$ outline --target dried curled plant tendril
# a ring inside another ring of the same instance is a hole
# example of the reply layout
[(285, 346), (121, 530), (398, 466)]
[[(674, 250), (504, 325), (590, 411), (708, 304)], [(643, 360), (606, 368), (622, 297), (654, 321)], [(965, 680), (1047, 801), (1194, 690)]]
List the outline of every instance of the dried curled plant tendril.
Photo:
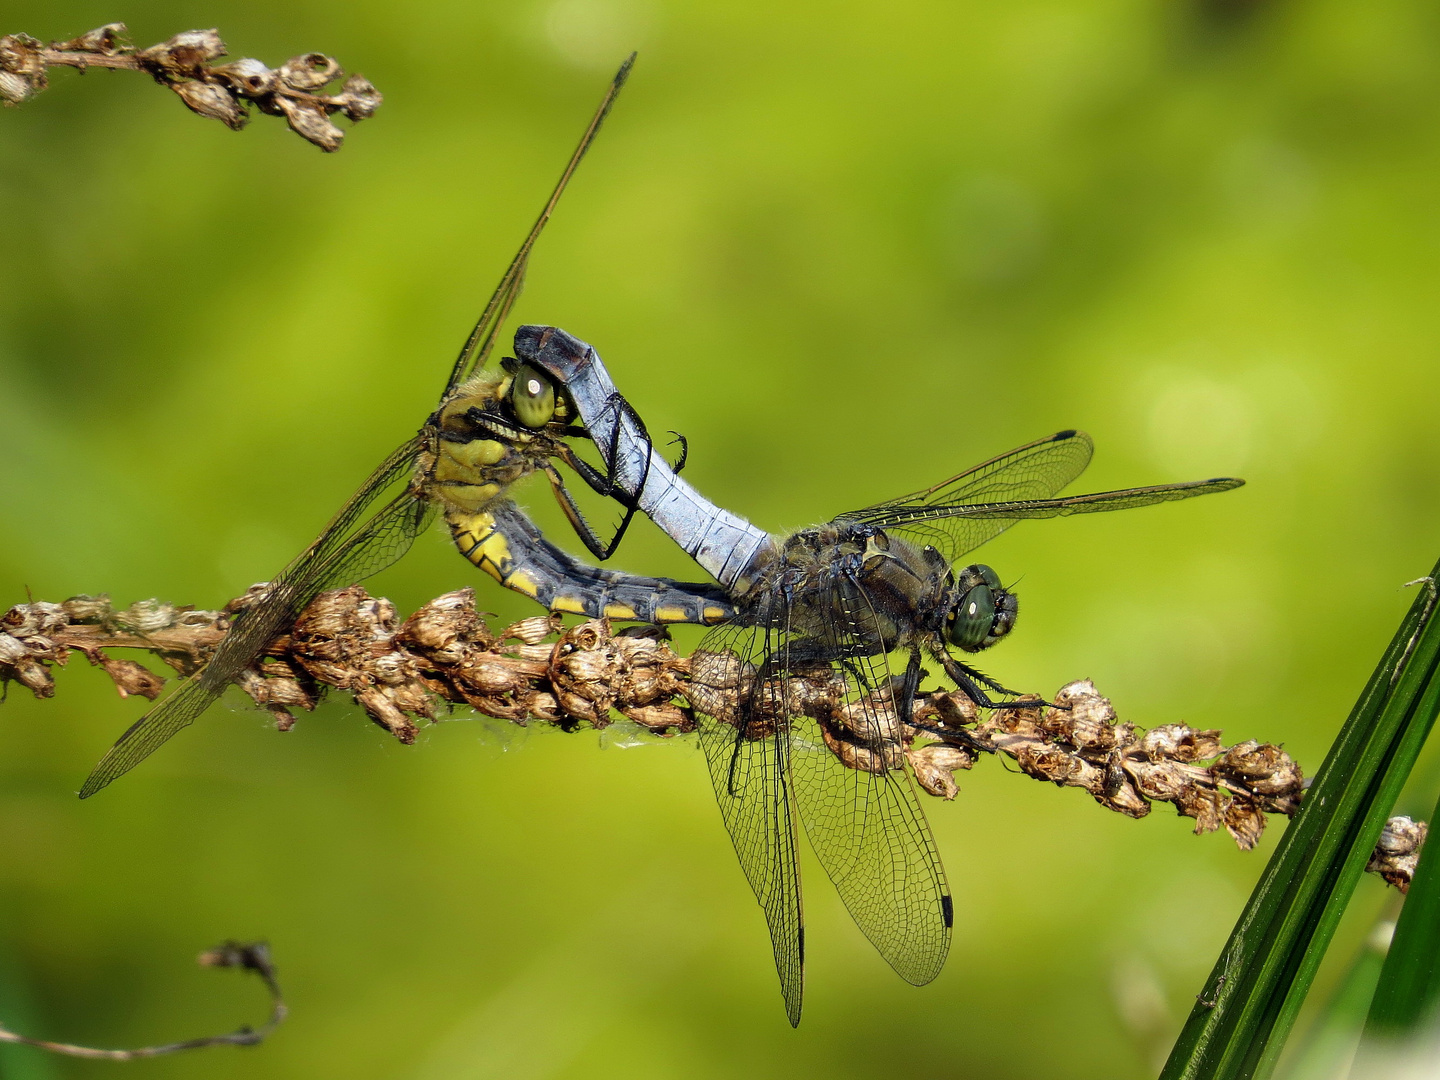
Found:
[[(947, 800), (959, 793), (955, 773), (972, 768), (982, 752), (1006, 756), (1031, 778), (1082, 789), (1103, 807), (1133, 818), (1145, 817), (1159, 801), (1194, 819), (1197, 835), (1224, 828), (1241, 849), (1252, 849), (1264, 831), (1267, 812), (1291, 816), (1298, 811), (1306, 785), (1299, 765), (1277, 745), (1249, 740), (1226, 747), (1219, 731), (1174, 723), (1145, 730), (1120, 719), (1088, 679), (1069, 683), (1048, 703), (1037, 698), (1022, 708), (983, 711), (959, 690), (920, 694), (912, 704), (910, 724), (900, 724), (887, 686), (877, 689), (863, 702), (847, 697), (845, 681), (826, 665), (758, 683), (754, 669), (727, 653), (678, 657), (655, 627), (633, 626), (615, 632), (605, 619), (565, 627), (556, 615), (527, 618), (494, 633), (477, 611), (472, 588), (444, 594), (401, 621), (393, 604), (356, 586), (320, 595), (235, 683), (286, 730), (330, 688), (349, 692), (372, 720), (406, 744), (415, 741), (418, 720), (435, 721), (437, 699), (517, 723), (546, 722), (567, 730), (607, 727), (616, 712), (660, 737), (694, 730), (693, 709), (733, 724), (749, 694), (815, 719), (828, 748), (849, 768), (877, 771), (908, 763), (924, 792)], [(0, 683), (16, 681), (43, 699), (55, 693), (53, 670), (77, 651), (106, 671), (122, 696), (158, 697), (162, 681), (144, 666), (108, 656), (107, 648), (139, 648), (153, 653), (183, 675), (199, 669), (225, 635), (231, 617), (264, 596), (268, 586), (259, 584), (217, 613), (146, 601), (116, 610), (104, 596), (19, 604), (0, 617)], [(1368, 867), (1404, 892), (1413, 873), (1427, 826), (1396, 817), (1390, 821)]]
[[(285, 117), (294, 132), (328, 153), (339, 149), (346, 134), (329, 119), (338, 112), (355, 122), (372, 117), (384, 99), (377, 89), (360, 74), (345, 76), (338, 62), (322, 52), (295, 56), (274, 70), (250, 57), (220, 65), (227, 50), (216, 30), (192, 30), (140, 51), (126, 42), (126, 25), (113, 22), (68, 41), (45, 44), (23, 33), (0, 37), (0, 101), (12, 106), (25, 102), (48, 86), (48, 68), (55, 66), (143, 71), (170, 89), (195, 113), (218, 120), (237, 131), (249, 122), (251, 104), (264, 113)], [(324, 93), (326, 86), (345, 78), (335, 93)]]
[(130, 1049), (106, 1049), (39, 1039), (17, 1034), (0, 1024), (0, 1043), (17, 1043), (72, 1057), (117, 1061), (156, 1057), (184, 1051), (222, 1045), (249, 1046), (260, 1043), (283, 1022), (288, 1013), (266, 942), (244, 943), (229, 941), (198, 955), (197, 961), (202, 967), (237, 968), (254, 972), (264, 984), (271, 997), (271, 1012), (267, 1020), (257, 1028), (245, 1026), (229, 1033)]

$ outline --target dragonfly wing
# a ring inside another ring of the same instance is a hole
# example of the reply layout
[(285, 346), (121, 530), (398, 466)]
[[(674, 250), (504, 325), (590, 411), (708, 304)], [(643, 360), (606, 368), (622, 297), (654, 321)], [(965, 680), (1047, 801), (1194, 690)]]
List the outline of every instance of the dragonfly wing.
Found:
[[(840, 516), (845, 518), (884, 527), (881, 523), (899, 513), (914, 515), (919, 511), (931, 511), (937, 518), (944, 509), (965, 505), (1039, 500), (1053, 496), (1083, 473), (1093, 453), (1093, 442), (1085, 432), (1067, 430), (1042, 438), (995, 457), (931, 487)], [(962, 529), (959, 538), (933, 525), (933, 518), (906, 518), (919, 538), (945, 552), (951, 561), (1004, 531), (1013, 522), (994, 519)], [(968, 545), (962, 549), (950, 551), (959, 543)]]
[(355, 525), (378, 497), (400, 480), (409, 478), (424, 441), (419, 435), (394, 452), (343, 507), (319, 538), (275, 578), (264, 598), (238, 616), (209, 663), (133, 724), (107, 753), (81, 787), (80, 798), (88, 798), (141, 762), (181, 729), (191, 724), (260, 653), (319, 593), (336, 586), (353, 584), (398, 560), (429, 521), (434, 507), (405, 490), (356, 530)]
[(477, 368), (484, 364), (513, 305), (522, 290), (530, 253), (553, 213), (572, 176), (593, 142), (631, 70), (636, 57), (633, 52), (625, 61), (614, 77), (599, 107), (588, 125), (543, 209), (509, 266), (464, 345), (454, 365), (443, 397), (447, 395)]
[(793, 810), (787, 734), (761, 715), (760, 695), (742, 692), (736, 705), (735, 682), (752, 683), (756, 662), (768, 653), (776, 634), (762, 626), (730, 625), (717, 628), (705, 636), (691, 661), (697, 679), (730, 683), (732, 689), (725, 705), (698, 716), (699, 734), (722, 816), (746, 876), (765, 914), (790, 1024), (799, 1024), (803, 993), (804, 933), (797, 846), (798, 838)]
[(1244, 481), (1237, 478), (1217, 478), (1184, 483), (1132, 488), (1058, 498), (961, 505), (891, 503), (862, 512), (864, 522), (879, 528), (906, 531), (935, 546), (951, 563), (1021, 520), (1058, 517), (1133, 508), (1227, 491), (1243, 486)]
[(1039, 439), (997, 456), (928, 488), (845, 515), (857, 518), (895, 506), (950, 506), (966, 504), (1032, 500), (1053, 496), (1078, 477), (1087, 466), (1093, 453), (1093, 441), (1085, 432), (1067, 430)]
[[(237, 674), (254, 661), (262, 648), (323, 590), (359, 581), (394, 561), (405, 552), (434, 511), (425, 501), (408, 493), (397, 498), (354, 532), (364, 513), (383, 490), (410, 473), (423, 442), (418, 436), (391, 456), (331, 522), (319, 539), (273, 581), (268, 595), (240, 616), (209, 664), (133, 725), (106, 755), (82, 787), (81, 798), (90, 796), (130, 769), (201, 714)], [(634, 61), (633, 53), (617, 72), (545, 206), (501, 280), (455, 362), (442, 399), (488, 357), (500, 329), (521, 291), (528, 257), (578, 165), (597, 134)]]
[[(885, 653), (870, 654), (862, 638), (875, 642), (876, 613), (861, 580), (839, 575), (818, 584), (834, 637), (825, 645), (840, 657), (830, 662), (835, 684), (845, 687), (832, 708), (813, 710), (815, 715), (791, 718), (791, 764), (798, 811), (808, 840), (857, 925), (899, 976), (920, 986), (938, 976), (948, 954), (953, 918), (952, 898), (937, 848), (904, 760), (902, 735), (913, 687), (892, 679)], [(891, 701), (892, 686), (901, 702), (900, 714)], [(789, 666), (799, 672), (804, 659)]]

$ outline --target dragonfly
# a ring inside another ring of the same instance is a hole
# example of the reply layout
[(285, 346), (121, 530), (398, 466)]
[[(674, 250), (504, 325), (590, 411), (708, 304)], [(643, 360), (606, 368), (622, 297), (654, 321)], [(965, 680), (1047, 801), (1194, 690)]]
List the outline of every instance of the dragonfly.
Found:
[[(485, 366), (503, 325), (520, 293), (532, 249), (625, 82), (635, 58), (633, 53), (617, 72), (536, 221), (508, 267), (453, 364), (436, 408), (414, 435), (389, 455), (329, 522), (320, 536), (235, 614), (231, 628), (209, 661), (127, 730), (101, 760), (82, 787), (80, 798), (89, 798), (142, 761), (201, 714), (322, 591), (359, 582), (397, 561), (438, 514), (443, 517), (462, 556), (506, 586), (539, 601), (553, 611), (647, 622), (719, 623), (735, 610), (722, 590), (708, 583), (685, 583), (602, 570), (583, 563), (549, 542), (506, 495), (514, 484), (535, 472), (544, 472), (564, 513), (587, 549), (600, 560), (611, 557), (639, 506), (633, 495), (577, 454), (568, 440), (589, 437), (569, 396), (539, 369), (511, 358), (489, 368)], [(554, 464), (557, 460), (571, 468), (598, 494), (616, 500), (626, 511), (610, 540), (602, 540), (588, 524)], [(642, 420), (618, 394), (603, 410), (625, 414), (626, 423), (611, 430), (635, 431), (650, 441)], [(615, 447), (601, 455), (617, 461)]]
[(916, 726), (910, 712), (928, 659), (981, 708), (1018, 707), (1017, 694), (982, 673), (967, 659), (1004, 639), (1015, 626), (1019, 600), (988, 564), (958, 565), (966, 555), (1019, 521), (1127, 509), (1233, 490), (1244, 481), (1229, 477), (1060, 497), (1089, 464), (1094, 446), (1086, 433), (1070, 429), (1027, 443), (927, 488), (779, 537), (708, 501), (675, 473), (624, 413), (611, 405), (618, 392), (594, 348), (556, 327), (522, 326), (515, 335), (516, 355), (563, 385), (602, 453), (618, 453), (607, 465), (643, 511), (721, 585), (737, 608), (733, 617), (707, 633), (691, 657), (691, 699), (722, 819), (766, 918), (788, 1018), (798, 1025), (802, 1006), (805, 941), (798, 850), (801, 829), (856, 923), (896, 972), (916, 986), (931, 981), (944, 965), (953, 926), (953, 896), (902, 750), (916, 729), (964, 743), (965, 731)]

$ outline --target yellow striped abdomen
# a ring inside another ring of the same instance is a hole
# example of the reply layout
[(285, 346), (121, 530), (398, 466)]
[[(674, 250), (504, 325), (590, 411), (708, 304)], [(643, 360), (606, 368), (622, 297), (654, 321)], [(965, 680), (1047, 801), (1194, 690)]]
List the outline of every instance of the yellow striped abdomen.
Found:
[(548, 542), (510, 500), (497, 499), (484, 511), (473, 513), (450, 507), (445, 516), (458, 549), (465, 558), (508, 588), (532, 598), (551, 611), (588, 617), (654, 623), (718, 624), (734, 617), (735, 608), (721, 590), (713, 584), (676, 582), (669, 579), (626, 574), (587, 566)]

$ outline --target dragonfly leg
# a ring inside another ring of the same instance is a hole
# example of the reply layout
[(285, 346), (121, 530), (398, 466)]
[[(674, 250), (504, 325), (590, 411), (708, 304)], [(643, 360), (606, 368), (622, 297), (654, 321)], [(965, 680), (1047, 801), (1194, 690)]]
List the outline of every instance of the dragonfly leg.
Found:
[(908, 726), (918, 731), (942, 737), (948, 741), (960, 744), (978, 753), (996, 753), (995, 747), (978, 738), (974, 733), (962, 728), (942, 728), (906, 720)]
[(912, 649), (904, 672), (901, 677), (898, 689), (892, 689), (892, 701), (895, 707), (897, 717), (902, 724), (912, 724), (913, 701), (918, 691), (922, 672), (920, 651), (917, 647)]
[[(902, 696), (896, 702), (897, 713), (902, 723), (917, 730), (942, 737), (953, 742), (957, 742), (976, 752), (994, 752), (994, 748), (976, 737), (973, 733), (961, 728), (942, 728), (916, 722), (912, 716), (913, 700), (917, 693), (922, 675), (920, 650), (917, 646), (912, 652), (901, 682)], [(974, 692), (967, 688), (967, 692), (974, 698)]]
[(491, 412), (487, 412), (477, 407), (472, 407), (465, 412), (465, 418), (483, 432), (508, 445), (513, 445), (523, 436), (521, 430)]
[[(601, 412), (601, 417), (613, 409), (631, 420), (643, 444), (643, 463), (640, 468), (640, 479), (633, 495), (620, 488), (620, 441), (623, 425), (618, 421), (612, 424), (607, 446), (600, 451), (606, 465), (604, 473), (583, 460), (564, 442), (556, 442), (555, 455), (576, 471), (595, 492), (603, 497), (614, 498), (628, 509), (632, 515), (648, 480), (651, 462), (652, 442), (641, 418), (623, 397), (616, 392), (607, 401)], [(583, 436), (600, 445), (589, 428), (566, 428), (566, 434)], [(628, 517), (623, 528), (628, 527)]]
[(957, 661), (944, 649), (936, 652), (946, 672), (978, 707), (988, 709), (1023, 708), (1032, 707), (1036, 704), (1033, 700), (1004, 702), (991, 699), (985, 690), (1018, 697), (1020, 692), (1009, 689), (971, 667)]
[[(612, 410), (629, 421), (645, 448), (646, 461), (641, 483), (636, 493), (637, 497), (644, 488), (649, 469), (649, 455), (654, 443), (642, 418), (630, 403), (617, 391), (610, 395), (600, 413), (601, 419)], [(622, 423), (617, 421), (612, 427), (606, 457), (609, 467), (608, 476), (612, 484), (616, 478)], [(668, 433), (676, 437), (668, 445), (680, 444), (680, 451), (678, 459), (668, 466), (674, 474), (680, 474), (688, 460), (688, 441), (684, 435), (673, 430)]]
[(627, 508), (637, 503), (636, 499), (619, 487), (611, 473), (603, 472), (580, 457), (566, 443), (556, 443), (553, 455), (563, 462), (579, 475), (592, 490), (603, 497), (612, 498)]
[(593, 556), (602, 561), (609, 559), (618, 548), (637, 510), (637, 504), (633, 501), (620, 500), (627, 507), (626, 513), (615, 533), (608, 543), (602, 541), (585, 518), (565, 484), (563, 478), (553, 465), (547, 463), (543, 468), (558, 503), (575, 532)]
[(668, 433), (674, 436), (668, 445), (680, 444), (680, 451), (678, 459), (670, 465), (671, 471), (678, 475), (683, 470), (688, 459), (688, 439), (678, 431), (670, 430)]

